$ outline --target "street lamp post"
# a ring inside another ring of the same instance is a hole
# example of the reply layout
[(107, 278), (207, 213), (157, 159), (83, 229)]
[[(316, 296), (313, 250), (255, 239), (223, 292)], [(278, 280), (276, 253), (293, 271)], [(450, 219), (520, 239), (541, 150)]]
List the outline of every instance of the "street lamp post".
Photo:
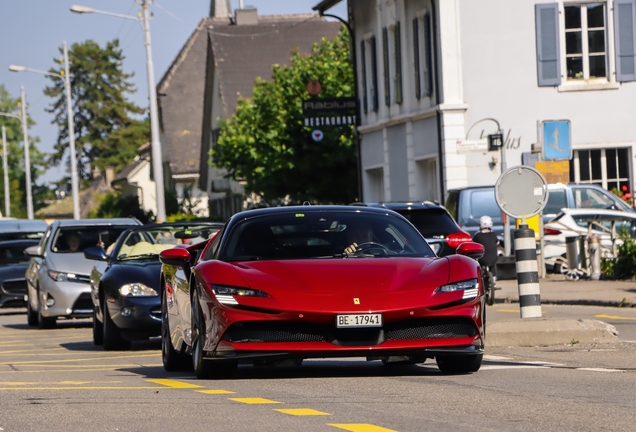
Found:
[(34, 219), (33, 210), (31, 177), (30, 156), (30, 149), (28, 139), (28, 132), (26, 112), (26, 97), (23, 85), (21, 88), (21, 94), (22, 122), (24, 142), (25, 175), (26, 181), (27, 205), (27, 215), (28, 219)]
[[(24, 91), (24, 87), (21, 87), (22, 105), (22, 114), (0, 113), (0, 116), (9, 117), (21, 120), (21, 124), (23, 132), (25, 147), (25, 167), (27, 195), (27, 211), (29, 219), (33, 219), (33, 208), (31, 188), (30, 167), (30, 158), (26, 117), (26, 99)], [(7, 217), (9, 216), (10, 210), (8, 206), (8, 199), (9, 195), (8, 188), (8, 171), (6, 145), (6, 138), (5, 127), (2, 125), (4, 154), (4, 159), (3, 164), (4, 168), (5, 190), (5, 206), (7, 206)]]
[(10, 65), (9, 70), (15, 72), (21, 72), (25, 71), (37, 73), (58, 78), (62, 81), (64, 86), (67, 105), (68, 128), (70, 153), (71, 181), (73, 208), (73, 215), (74, 219), (80, 219), (79, 191), (76, 156), (75, 142), (74, 119), (72, 103), (68, 54), (67, 44), (65, 40), (63, 44), (64, 66), (64, 75), (25, 67), (16, 65)]
[(98, 10), (89, 7), (78, 5), (73, 5), (70, 9), (72, 12), (81, 14), (88, 13), (94, 13), (137, 21), (141, 25), (144, 35), (144, 42), (146, 49), (146, 58), (148, 87), (150, 111), (151, 136), (152, 166), (156, 188), (156, 192), (157, 212), (156, 216), (157, 222), (163, 222), (166, 218), (165, 207), (163, 163), (162, 150), (159, 135), (158, 110), (155, 86), (154, 67), (152, 57), (152, 52), (149, 21), (149, 13), (148, 8), (149, 0), (141, 0), (141, 4), (142, 12), (141, 17), (137, 17)]
[(3, 155), (3, 162), (4, 184), (5, 206), (5, 217), (10, 217), (10, 207), (9, 186), (7, 153), (6, 134), (6, 130), (4, 124), (2, 127)]

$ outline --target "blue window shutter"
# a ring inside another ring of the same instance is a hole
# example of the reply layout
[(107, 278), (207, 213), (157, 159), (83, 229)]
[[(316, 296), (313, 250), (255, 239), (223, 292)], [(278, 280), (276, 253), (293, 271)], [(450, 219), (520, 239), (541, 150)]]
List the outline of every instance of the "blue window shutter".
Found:
[(636, 41), (635, 37), (636, 33), (635, 29), (636, 17), (636, 0), (614, 0), (615, 47), (616, 55), (616, 78), (618, 82), (623, 82), (636, 81)]
[(420, 100), (422, 92), (421, 91), (421, 84), (420, 61), (420, 57), (419, 53), (420, 49), (419, 44), (419, 20), (417, 17), (413, 19), (413, 37), (414, 59), (415, 90), (415, 95), (418, 100)]
[(363, 39), (360, 44), (360, 52), (362, 83), (363, 112), (366, 114), (368, 111), (368, 96), (367, 81), (366, 58), (366, 47), (365, 45), (366, 43)]
[(426, 89), (425, 94), (430, 97), (433, 92), (433, 67), (432, 56), (433, 50), (432, 43), (431, 20), (430, 13), (426, 13), (424, 17), (424, 27), (425, 49), (425, 55), (426, 73), (425, 77)]
[(559, 29), (559, 20), (558, 3), (547, 3), (545, 4), (535, 4), (535, 10), (536, 32), (537, 52), (538, 86), (558, 86), (561, 82), (560, 62)]
[(372, 69), (371, 73), (372, 75), (372, 86), (373, 90), (372, 95), (372, 110), (377, 112), (379, 107), (378, 90), (378, 78), (377, 45), (375, 36), (372, 36), (370, 40), (371, 60), (371, 65)]

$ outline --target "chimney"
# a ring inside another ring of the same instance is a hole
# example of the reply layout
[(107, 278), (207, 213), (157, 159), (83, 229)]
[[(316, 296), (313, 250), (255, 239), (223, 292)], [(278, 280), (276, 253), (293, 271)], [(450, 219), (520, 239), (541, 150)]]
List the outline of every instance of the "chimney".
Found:
[(231, 9), (230, 0), (211, 0), (210, 7), (210, 18), (229, 18), (231, 15)]
[(236, 25), (258, 25), (258, 16), (257, 9), (252, 6), (248, 6), (248, 7), (235, 10), (235, 21)]
[(110, 188), (112, 187), (111, 184), (114, 178), (114, 167), (108, 165), (105, 169), (105, 179), (107, 187)]

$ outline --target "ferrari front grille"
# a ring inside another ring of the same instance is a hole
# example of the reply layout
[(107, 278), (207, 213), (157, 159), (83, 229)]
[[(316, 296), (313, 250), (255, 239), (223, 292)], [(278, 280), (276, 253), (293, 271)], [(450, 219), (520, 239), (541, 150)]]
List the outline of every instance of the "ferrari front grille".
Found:
[(447, 318), (443, 319), (423, 319), (404, 321), (389, 324), (385, 326), (385, 340), (406, 340), (429, 339), (456, 338), (471, 337), (477, 335), (477, 328), (471, 320), (459, 318)]
[(366, 328), (338, 329), (333, 325), (311, 325), (294, 322), (246, 322), (233, 324), (225, 333), (223, 340), (235, 343), (264, 342), (329, 342), (335, 345), (350, 346), (372, 346), (381, 344), (385, 341), (396, 340), (442, 339), (472, 337), (477, 335), (478, 331), (472, 320), (464, 318), (437, 318), (433, 319), (416, 319), (385, 324), (384, 328)]

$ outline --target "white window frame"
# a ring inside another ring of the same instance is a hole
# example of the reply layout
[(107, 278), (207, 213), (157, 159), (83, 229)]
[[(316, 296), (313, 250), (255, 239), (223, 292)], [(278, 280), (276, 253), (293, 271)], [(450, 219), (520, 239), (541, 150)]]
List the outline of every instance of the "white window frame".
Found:
[[(620, 85), (616, 80), (615, 50), (613, 16), (614, 11), (613, 6), (613, 0), (574, 0), (572, 1), (561, 1), (559, 4), (559, 28), (561, 68), (562, 73), (561, 80), (558, 90), (562, 92), (570, 91), (618, 89)], [(582, 29), (582, 48), (584, 79), (580, 80), (568, 80), (567, 75), (566, 33), (565, 22), (565, 6), (585, 5), (605, 3), (605, 40), (606, 48), (605, 52), (606, 60), (606, 72), (607, 76), (604, 78), (589, 78), (589, 63), (587, 33), (587, 9), (583, 7), (581, 11)]]
[[(590, 147), (573, 149), (573, 157), (574, 179), (575, 183), (586, 184), (597, 184), (599, 180), (600, 180), (603, 188), (607, 190), (609, 182), (617, 182), (626, 181), (631, 185), (633, 181), (630, 177), (625, 178), (621, 177), (608, 179), (606, 150), (612, 149), (615, 150), (627, 149), (629, 159), (628, 176), (632, 175), (633, 164), (631, 162), (631, 156), (634, 150), (634, 146), (614, 145), (609, 144)], [(581, 162), (579, 156), (579, 151), (593, 151), (595, 150), (600, 150), (601, 154), (601, 179), (599, 179), (581, 180)], [(617, 166), (617, 176), (619, 170)]]

